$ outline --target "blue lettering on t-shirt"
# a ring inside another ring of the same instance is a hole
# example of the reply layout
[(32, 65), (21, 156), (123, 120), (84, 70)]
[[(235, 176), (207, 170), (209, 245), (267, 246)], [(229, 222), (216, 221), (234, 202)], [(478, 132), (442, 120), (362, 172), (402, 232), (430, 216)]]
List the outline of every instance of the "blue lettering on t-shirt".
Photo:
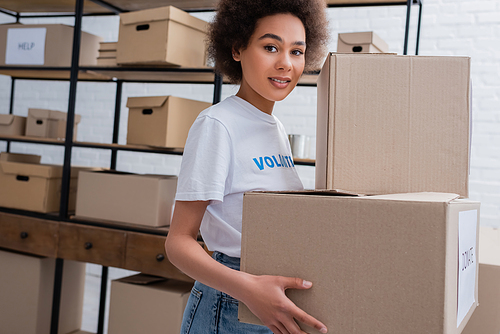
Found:
[(270, 169), (279, 168), (289, 168), (294, 167), (293, 158), (290, 156), (283, 156), (280, 154), (276, 157), (275, 155), (271, 156), (262, 156), (257, 158), (253, 158), (254, 163), (255, 163), (259, 170), (263, 171), (266, 167)]

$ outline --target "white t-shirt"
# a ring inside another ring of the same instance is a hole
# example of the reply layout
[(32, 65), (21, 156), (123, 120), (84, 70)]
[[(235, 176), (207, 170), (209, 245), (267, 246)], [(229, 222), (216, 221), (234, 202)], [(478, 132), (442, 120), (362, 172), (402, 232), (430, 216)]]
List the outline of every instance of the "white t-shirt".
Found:
[(203, 111), (191, 127), (185, 147), (178, 182), (176, 200), (187, 201), (210, 200), (209, 204), (203, 218), (200, 229), (203, 239), (209, 250), (218, 251), (233, 257), (241, 257), (241, 238), (243, 193), (249, 191), (276, 190), (302, 190), (303, 186), (293, 164), (289, 142), (283, 126), (275, 116), (264, 113), (246, 101), (236, 96), (232, 96)]

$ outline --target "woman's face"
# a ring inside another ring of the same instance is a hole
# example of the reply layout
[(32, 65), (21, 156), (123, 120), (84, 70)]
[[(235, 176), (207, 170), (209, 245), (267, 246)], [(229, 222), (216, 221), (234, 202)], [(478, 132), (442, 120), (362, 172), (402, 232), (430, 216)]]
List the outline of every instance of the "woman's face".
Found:
[(249, 102), (264, 112), (271, 114), (275, 102), (282, 100), (291, 92), (296, 85), (304, 69), (305, 63), (306, 36), (304, 27), (299, 18), (290, 14), (277, 14), (265, 17), (257, 21), (255, 30), (249, 41), (248, 46), (244, 49), (234, 50), (233, 57), (236, 61), (240, 61), (242, 69), (242, 79), (239, 91), (236, 95)]

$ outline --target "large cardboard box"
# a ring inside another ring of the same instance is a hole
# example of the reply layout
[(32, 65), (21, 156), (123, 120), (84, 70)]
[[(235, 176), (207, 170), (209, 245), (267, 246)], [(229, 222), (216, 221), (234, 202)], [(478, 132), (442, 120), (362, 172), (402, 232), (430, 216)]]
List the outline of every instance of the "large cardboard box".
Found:
[[(0, 250), (0, 333), (17, 334), (45, 334), (50, 332), (55, 266), (55, 259), (28, 255)], [(85, 264), (73, 261), (65, 261), (63, 268), (63, 274), (58, 333), (65, 334), (81, 328), (85, 280)]]
[(373, 32), (356, 32), (352, 33), (338, 33), (337, 53), (387, 53), (389, 49), (388, 44), (376, 34)]
[(77, 217), (107, 220), (156, 227), (169, 225), (173, 207), (177, 183), (177, 176), (155, 175), (143, 175), (109, 171), (85, 172), (79, 174), (76, 208), (75, 213)]
[(22, 136), (25, 134), (26, 122), (26, 117), (7, 114), (2, 114), (4, 115), (0, 115), (0, 135), (15, 136)]
[(129, 110), (127, 140), (127, 144), (134, 144), (154, 146), (174, 148), (184, 148), (189, 130), (199, 113), (212, 105), (211, 103), (187, 99), (171, 96), (155, 96), (151, 97), (129, 97), (127, 103)]
[(480, 231), (479, 273), (479, 305), (465, 328), (462, 334), (483, 334), (500, 333), (500, 230), (496, 228), (481, 226)]
[[(0, 182), (1, 186), (0, 197), (0, 206), (5, 207), (24, 210), (35, 211), (45, 213), (59, 211), (61, 192), (63, 167), (60, 165), (55, 165), (32, 163), (27, 163), (12, 161), (0, 161)], [(71, 167), (71, 174), (70, 189), (68, 207), (70, 211), (75, 209), (77, 180), (79, 171), (90, 169), (86, 167)]]
[[(55, 110), (41, 109), (30, 108), (28, 111), (28, 116), (26, 124), (26, 136), (29, 136), (58, 139), (64, 139), (66, 134), (66, 125), (67, 113)], [(75, 114), (74, 121), (74, 131), (73, 140), (76, 140), (77, 134), (77, 126), (81, 119), (81, 115)]]
[[(57, 66), (71, 66), (72, 53), (73, 47), (73, 27), (60, 24), (33, 24), (29, 25), (19, 24), (2, 24), (0, 27), (0, 65), (11, 65), (15, 66), (24, 65)], [(98, 36), (93, 35), (82, 31), (81, 37), (80, 56), (80, 65), (95, 65), (98, 53), (99, 43), (102, 39)]]
[(111, 287), (108, 334), (135, 334), (139, 333), (158, 334), (178, 334), (180, 331), (183, 313), (193, 284), (174, 280), (169, 280), (140, 274), (136, 275), (112, 281)]
[(469, 159), (470, 149), (470, 57), (446, 57), (402, 56), (387, 54), (338, 54), (330, 53), (318, 78), (318, 98), (316, 156), (316, 189), (342, 189), (363, 194), (383, 194), (427, 191), (455, 193), (468, 198)]
[(120, 14), (119, 36), (117, 46), (117, 64), (149, 64), (172, 65), (186, 67), (204, 67), (206, 63), (205, 40), (208, 23), (172, 6), (156, 8)]
[[(335, 192), (283, 193), (262, 193), (244, 194), (241, 269), (248, 273), (297, 277), (314, 282), (311, 290), (290, 290), (286, 293), (294, 303), (313, 316), (325, 323), (331, 333), (456, 334), (460, 334), (478, 303), (476, 257), (479, 220), (479, 203), (459, 198), (457, 194), (435, 193), (414, 193), (355, 197), (337, 196)], [(256, 317), (240, 302), (240, 321), (255, 322)], [(305, 327), (305, 332), (320, 333), (316, 330)]]

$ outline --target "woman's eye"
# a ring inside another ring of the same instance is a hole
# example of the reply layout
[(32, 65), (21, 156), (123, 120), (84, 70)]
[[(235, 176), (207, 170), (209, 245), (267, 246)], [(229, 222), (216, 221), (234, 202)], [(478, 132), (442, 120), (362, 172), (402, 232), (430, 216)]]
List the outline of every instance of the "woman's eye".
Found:
[(300, 56), (304, 54), (305, 53), (301, 50), (296, 49), (298, 50), (293, 50), (291, 53), (296, 56)]
[(276, 47), (273, 45), (268, 45), (264, 47), (266, 51), (271, 52), (276, 52), (278, 51), (277, 47)]

